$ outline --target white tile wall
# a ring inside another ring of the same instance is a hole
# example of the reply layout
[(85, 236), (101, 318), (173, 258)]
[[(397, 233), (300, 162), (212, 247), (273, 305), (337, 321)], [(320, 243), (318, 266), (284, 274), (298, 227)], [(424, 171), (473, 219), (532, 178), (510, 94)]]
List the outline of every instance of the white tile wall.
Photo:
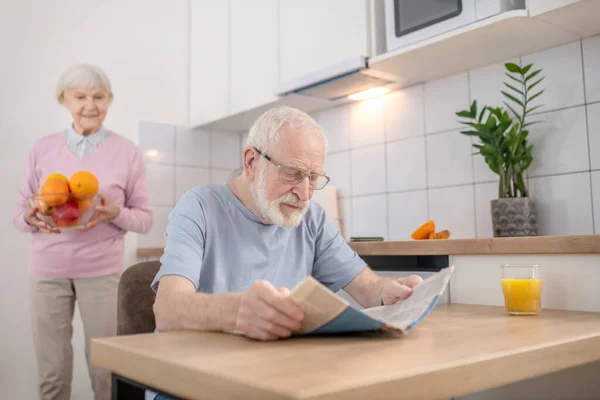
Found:
[(197, 129), (177, 128), (175, 159), (179, 165), (184, 165), (202, 167), (210, 167), (210, 132), (203, 130)]
[(386, 176), (385, 153), (385, 146), (382, 144), (352, 150), (351, 155), (351, 169), (352, 195), (358, 195), (384, 193), (386, 190)]
[(476, 98), (479, 112), (485, 106), (495, 107), (502, 106), (505, 97), (502, 95), (501, 90), (508, 90), (503, 83), (511, 80), (505, 75), (506, 69), (504, 63), (509, 62), (519, 64), (519, 59), (513, 59), (469, 71), (470, 103)]
[(591, 173), (592, 189), (593, 210), (594, 218), (594, 225), (596, 233), (600, 231), (600, 171), (595, 171)]
[(424, 100), (423, 85), (417, 85), (393, 93), (387, 96), (384, 107), (385, 133), (385, 137), (387, 141), (424, 135)]
[(499, 182), (476, 184), (475, 187), (475, 205), (476, 227), (476, 236), (479, 238), (493, 237), (493, 227), (491, 215), (491, 201), (498, 198), (498, 194)]
[(386, 195), (377, 195), (375, 196), (354, 197), (352, 200), (352, 206), (353, 214), (351, 236), (380, 236), (387, 238), (387, 219)]
[(530, 178), (530, 196), (535, 198), (538, 206), (539, 235), (560, 235), (593, 234), (593, 225), (590, 180), (590, 172), (579, 173), (535, 178)]
[(426, 190), (419, 191), (388, 194), (389, 240), (409, 240), (412, 232), (428, 220), (428, 194)]
[(342, 236), (349, 241), (352, 227), (351, 221), (352, 213), (352, 199), (348, 197), (339, 199), (338, 204), (341, 223), (341, 228)]
[(350, 142), (352, 147), (364, 146), (370, 144), (383, 143), (385, 139), (383, 111), (383, 107), (386, 97), (382, 97), (361, 102), (350, 104)]
[(473, 182), (473, 164), (472, 157), (473, 149), (470, 137), (462, 134), (457, 131), (449, 132), (427, 136), (427, 167), (429, 187), (440, 187), (444, 186), (465, 184)]
[(176, 166), (175, 169), (175, 188), (176, 203), (185, 192), (199, 185), (204, 185), (210, 183), (209, 174), (209, 169), (192, 167)]
[(225, 184), (229, 181), (233, 174), (234, 170), (211, 169), (210, 172), (210, 183), (215, 184)]
[(154, 247), (163, 247), (165, 244), (164, 239), (164, 235), (167, 226), (169, 214), (173, 208), (169, 206), (159, 206), (153, 205), (153, 226), (148, 234), (138, 235), (138, 246), (143, 248)]
[(175, 201), (175, 165), (146, 164), (146, 170), (147, 182), (149, 195), (152, 205), (159, 205), (164, 206), (173, 205)]
[(600, 169), (600, 103), (595, 103), (587, 106), (588, 133), (591, 161), (591, 169), (596, 170)]
[(589, 161), (585, 112), (585, 106), (581, 106), (537, 115), (533, 118), (544, 122), (530, 126), (530, 139), (535, 148), (534, 162), (528, 171), (530, 177), (542, 175), (546, 175), (589, 170)]
[(468, 77), (467, 72), (425, 83), (424, 89), (425, 103), (425, 118), (426, 134), (449, 130), (456, 129), (462, 126), (458, 123), (459, 118), (455, 114), (456, 112), (469, 107)]
[(236, 133), (222, 132), (212, 131), (210, 140), (211, 144), (211, 167), (220, 168), (226, 168), (235, 169), (241, 167), (241, 162), (240, 135)]
[(175, 127), (171, 125), (138, 121), (137, 139), (138, 145), (146, 162), (161, 163), (174, 163), (175, 157)]
[(350, 148), (349, 121), (349, 106), (347, 105), (322, 112), (316, 117), (317, 121), (324, 131), (328, 140), (328, 152), (334, 152), (342, 150), (346, 150)]
[(463, 186), (435, 189), (428, 190), (429, 202), (429, 217), (435, 221), (436, 225), (436, 231), (449, 230), (452, 238), (475, 238), (474, 192), (473, 184), (467, 186)]
[(544, 69), (540, 76), (545, 76), (544, 81), (534, 88), (534, 93), (542, 85), (547, 89), (536, 104), (544, 104), (545, 106), (536, 111), (544, 112), (555, 109), (584, 104), (584, 89), (581, 45), (578, 41), (522, 57), (522, 64), (526, 65), (530, 63), (534, 63), (534, 69)]
[(588, 103), (600, 101), (600, 35), (583, 40), (583, 54), (585, 79), (586, 99)]
[(351, 196), (350, 163), (350, 152), (348, 151), (331, 154), (326, 157), (325, 166), (326, 174), (331, 177), (330, 185), (336, 186), (339, 197), (346, 197)]
[(425, 137), (415, 138), (388, 143), (386, 147), (387, 175), (387, 190), (390, 192), (423, 189), (427, 188), (427, 169), (425, 145)]

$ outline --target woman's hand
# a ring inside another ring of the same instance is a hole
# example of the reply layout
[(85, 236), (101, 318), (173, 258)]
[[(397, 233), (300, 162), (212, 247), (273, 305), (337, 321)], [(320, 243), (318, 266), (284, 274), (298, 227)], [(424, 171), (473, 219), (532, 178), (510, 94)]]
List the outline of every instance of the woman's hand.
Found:
[(115, 219), (120, 213), (120, 208), (116, 205), (108, 201), (103, 197), (101, 197), (101, 204), (95, 207), (94, 214), (88, 223), (84, 227), (79, 230), (83, 231), (88, 230), (96, 225), (101, 222), (107, 221), (109, 222)]
[(43, 221), (37, 217), (36, 213), (38, 212), (37, 206), (35, 209), (28, 204), (24, 216), (24, 220), (31, 226), (37, 227), (40, 232), (47, 233), (60, 233), (60, 230), (51, 227)]

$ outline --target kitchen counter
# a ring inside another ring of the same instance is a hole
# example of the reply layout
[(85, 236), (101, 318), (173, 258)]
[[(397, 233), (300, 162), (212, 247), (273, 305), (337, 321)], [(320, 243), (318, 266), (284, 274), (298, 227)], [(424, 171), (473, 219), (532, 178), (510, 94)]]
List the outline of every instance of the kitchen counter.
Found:
[[(360, 256), (388, 256), (399, 255), (406, 256), (413, 255), (417, 256), (434, 255), (477, 255), (512, 254), (600, 254), (600, 235), (576, 235), (574, 236), (548, 236), (504, 238), (430, 240), (414, 241), (416, 240), (398, 241), (366, 242), (353, 242), (349, 244)], [(163, 252), (163, 248), (137, 248), (137, 257), (160, 257)]]

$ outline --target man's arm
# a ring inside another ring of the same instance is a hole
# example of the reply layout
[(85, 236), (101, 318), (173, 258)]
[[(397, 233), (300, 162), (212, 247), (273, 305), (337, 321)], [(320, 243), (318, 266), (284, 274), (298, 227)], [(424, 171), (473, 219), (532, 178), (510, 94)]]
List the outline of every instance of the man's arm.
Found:
[(399, 279), (385, 278), (378, 275), (367, 266), (344, 288), (359, 304), (366, 308), (375, 307), (384, 304), (392, 304), (409, 296), (412, 292), (413, 287), (422, 282), (422, 278), (416, 275), (412, 275), (408, 277)]

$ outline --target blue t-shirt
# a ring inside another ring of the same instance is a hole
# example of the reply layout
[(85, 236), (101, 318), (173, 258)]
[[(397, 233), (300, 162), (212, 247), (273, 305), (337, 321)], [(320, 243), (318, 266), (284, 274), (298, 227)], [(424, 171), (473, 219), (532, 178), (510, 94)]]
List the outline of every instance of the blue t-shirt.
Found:
[(176, 275), (184, 277), (192, 282), (198, 292), (211, 293), (245, 292), (255, 280), (267, 280), (277, 287), (293, 288), (306, 277), (311, 275), (334, 292), (343, 288), (365, 268), (366, 264), (346, 243), (332, 222), (327, 221), (324, 209), (313, 200), (300, 225), (296, 228), (283, 228), (276, 225), (262, 223), (233, 193), (227, 185), (204, 185), (187, 191), (169, 215), (167, 229), (164, 236), (166, 244), (161, 261), (161, 267), (151, 286), (156, 292), (159, 279), (166, 275)]

